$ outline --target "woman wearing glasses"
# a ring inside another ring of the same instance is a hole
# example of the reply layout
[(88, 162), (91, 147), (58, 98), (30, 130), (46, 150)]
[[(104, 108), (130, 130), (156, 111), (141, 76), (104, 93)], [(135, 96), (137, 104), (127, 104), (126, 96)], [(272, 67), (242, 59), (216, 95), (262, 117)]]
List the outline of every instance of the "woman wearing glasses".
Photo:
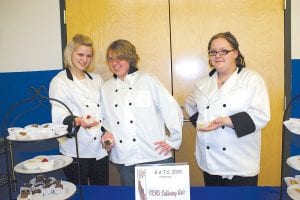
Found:
[(235, 37), (229, 32), (215, 34), (210, 40), (208, 44), (208, 48), (209, 64), (212, 69), (207, 77), (202, 78), (195, 86), (192, 92), (186, 100), (185, 104), (186, 110), (197, 130), (196, 143), (196, 150), (195, 154), (198, 165), (204, 171), (204, 181), (206, 186), (249, 185), (257, 185), (258, 175), (260, 168), (261, 129), (265, 127), (270, 118), (270, 110), (269, 99), (267, 89), (264, 81), (260, 75), (252, 70), (246, 69), (244, 58), (239, 49), (238, 43)]
[[(105, 134), (102, 140), (111, 139), (113, 146), (108, 146), (111, 151), (110, 158), (113, 163), (115, 163), (121, 178), (121, 184), (127, 186), (133, 186), (135, 183), (135, 165), (143, 163), (173, 163), (172, 150), (180, 147), (182, 139), (182, 132), (183, 118), (181, 110), (177, 102), (163, 85), (153, 76), (137, 69), (139, 57), (133, 44), (126, 40), (116, 40), (107, 47), (106, 60), (109, 68), (113, 75), (111, 79), (104, 83), (102, 90), (102, 94), (104, 110), (104, 127), (114, 135)], [(165, 127), (169, 130), (169, 134), (166, 133)]]

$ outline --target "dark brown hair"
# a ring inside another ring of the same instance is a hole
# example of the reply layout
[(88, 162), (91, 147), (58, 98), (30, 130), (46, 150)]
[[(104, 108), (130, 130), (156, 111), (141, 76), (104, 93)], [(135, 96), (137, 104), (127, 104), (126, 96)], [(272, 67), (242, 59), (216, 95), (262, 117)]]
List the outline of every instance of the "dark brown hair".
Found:
[[(236, 59), (236, 65), (238, 69), (238, 73), (239, 72), (243, 69), (242, 68), (246, 67), (246, 63), (245, 62), (244, 57), (241, 53), (239, 49), (239, 45), (237, 40), (234, 35), (233, 35), (229, 32), (222, 32), (213, 36), (210, 40), (208, 44), (208, 51), (210, 50), (212, 41), (216, 39), (221, 38), (225, 39), (230, 44), (232, 48), (238, 52), (238, 55)], [(209, 65), (212, 66), (210, 62), (209, 61)]]

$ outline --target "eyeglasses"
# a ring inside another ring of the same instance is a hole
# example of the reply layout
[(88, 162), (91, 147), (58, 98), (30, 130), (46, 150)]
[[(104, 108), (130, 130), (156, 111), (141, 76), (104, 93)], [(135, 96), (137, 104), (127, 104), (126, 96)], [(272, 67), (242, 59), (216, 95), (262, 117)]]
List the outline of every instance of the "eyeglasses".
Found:
[(124, 60), (126, 59), (122, 56), (118, 56), (114, 58), (112, 57), (107, 57), (107, 60), (106, 58), (107, 62), (119, 62)]
[(217, 50), (212, 50), (208, 51), (208, 55), (211, 56), (216, 56), (218, 54), (222, 56), (226, 55), (231, 52), (235, 50), (234, 49), (230, 50), (222, 49), (223, 50), (215, 51)]

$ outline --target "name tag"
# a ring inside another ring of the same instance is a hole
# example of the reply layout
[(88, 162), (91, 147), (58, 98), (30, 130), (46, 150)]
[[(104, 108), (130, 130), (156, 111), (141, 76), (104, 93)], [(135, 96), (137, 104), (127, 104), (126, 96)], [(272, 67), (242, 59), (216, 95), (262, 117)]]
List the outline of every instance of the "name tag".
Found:
[(151, 164), (137, 165), (135, 168), (135, 199), (138, 200), (190, 200), (190, 185), (189, 168), (188, 164), (184, 163), (173, 163), (171, 164)]

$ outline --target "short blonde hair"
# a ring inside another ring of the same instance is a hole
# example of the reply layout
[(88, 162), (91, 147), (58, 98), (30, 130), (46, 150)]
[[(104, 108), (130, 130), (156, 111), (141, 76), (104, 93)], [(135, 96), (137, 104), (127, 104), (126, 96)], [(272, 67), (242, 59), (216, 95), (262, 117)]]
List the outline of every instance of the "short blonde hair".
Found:
[(84, 46), (91, 47), (92, 49), (92, 55), (94, 55), (94, 53), (93, 42), (91, 38), (85, 35), (81, 34), (76, 34), (72, 39), (72, 41), (68, 43), (64, 50), (64, 62), (65, 68), (71, 67), (70, 68), (74, 67), (72, 61), (72, 55), (75, 50), (80, 46)]

